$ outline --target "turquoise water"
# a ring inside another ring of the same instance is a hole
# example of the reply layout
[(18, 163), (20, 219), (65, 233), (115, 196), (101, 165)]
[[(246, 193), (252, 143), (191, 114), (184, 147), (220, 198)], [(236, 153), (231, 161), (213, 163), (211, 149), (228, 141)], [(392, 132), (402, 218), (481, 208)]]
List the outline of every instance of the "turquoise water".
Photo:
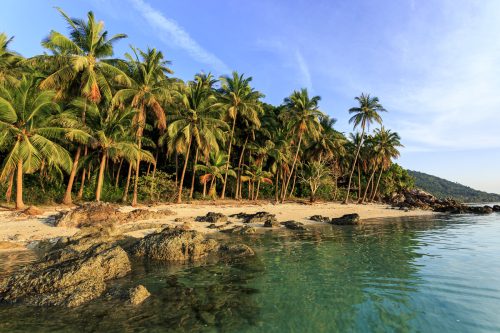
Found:
[(274, 232), (242, 238), (258, 252), (254, 258), (227, 262), (208, 261), (194, 265), (167, 266), (157, 262), (136, 262), (134, 274), (115, 283), (111, 288), (125, 288), (142, 282), (154, 295), (140, 307), (134, 307), (105, 297), (77, 309), (47, 309), (0, 306), (0, 332), (9, 332), (284, 332), (500, 332), (500, 213), (487, 216), (449, 216), (377, 220), (355, 227), (320, 226), (308, 232)]

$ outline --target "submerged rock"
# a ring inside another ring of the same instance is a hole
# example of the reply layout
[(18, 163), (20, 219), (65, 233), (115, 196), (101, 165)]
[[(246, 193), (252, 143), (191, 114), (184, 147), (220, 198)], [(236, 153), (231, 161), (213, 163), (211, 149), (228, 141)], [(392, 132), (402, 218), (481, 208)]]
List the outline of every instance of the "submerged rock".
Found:
[(243, 235), (248, 234), (252, 234), (256, 232), (256, 229), (250, 226), (244, 225), (246, 226), (236, 226), (232, 228), (228, 229), (224, 229), (220, 231), (224, 233), (238, 234)]
[(289, 221), (281, 222), (281, 225), (284, 225), (285, 227), (286, 228), (294, 230), (307, 230), (303, 223), (291, 220)]
[(320, 215), (314, 215), (309, 218), (309, 219), (313, 221), (320, 222), (328, 223), (330, 220), (330, 218)]
[(244, 244), (234, 244), (228, 245), (224, 244), (226, 245), (221, 245), (219, 251), (222, 255), (227, 255), (233, 257), (242, 257), (253, 256), (255, 253), (252, 248)]
[(133, 305), (138, 305), (142, 303), (148, 298), (152, 295), (150, 293), (143, 285), (139, 285), (130, 289), (128, 292), (128, 298), (129, 302)]
[(38, 306), (61, 306), (72, 307), (80, 305), (100, 296), (106, 288), (106, 281), (127, 275), (131, 269), (131, 265), (127, 253), (118, 245), (97, 242), (92, 245), (89, 243), (81, 246), (70, 246), (50, 252), (40, 261), (21, 270), (0, 283), (0, 302), (15, 303), (21, 303)]
[(199, 259), (219, 250), (219, 243), (212, 239), (207, 239), (200, 233), (190, 230), (186, 230), (167, 228), (160, 232), (148, 235), (138, 242), (132, 249), (133, 255), (153, 259), (171, 261), (191, 261)]
[(262, 211), (253, 214), (241, 213), (231, 215), (231, 217), (236, 217), (240, 219), (243, 219), (243, 223), (262, 224), (264, 224), (265, 227), (269, 227), (278, 226), (279, 224), (276, 218), (275, 214), (273, 214), (266, 212)]
[(332, 218), (330, 222), (331, 224), (338, 225), (355, 225), (360, 224), (360, 218), (359, 214), (355, 213), (353, 214), (346, 214), (339, 218)]
[(100, 226), (106, 226), (142, 220), (161, 219), (176, 214), (167, 208), (166, 210), (152, 211), (144, 209), (138, 209), (128, 212), (121, 212), (119, 206), (107, 203), (87, 203), (70, 211), (63, 213), (58, 217), (56, 219), (55, 226), (68, 227), (75, 227), (79, 228), (83, 227)]
[(222, 223), (227, 222), (228, 219), (227, 216), (221, 213), (212, 212), (208, 212), (205, 216), (202, 216), (196, 217), (195, 221), (199, 222), (218, 223)]

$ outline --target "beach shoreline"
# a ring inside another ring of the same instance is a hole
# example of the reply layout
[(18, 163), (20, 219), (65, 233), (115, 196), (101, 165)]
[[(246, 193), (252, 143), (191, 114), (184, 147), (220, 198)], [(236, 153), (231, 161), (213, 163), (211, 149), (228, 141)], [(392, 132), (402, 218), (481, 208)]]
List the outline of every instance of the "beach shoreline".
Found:
[[(123, 205), (119, 207), (121, 211), (126, 212), (139, 208), (154, 211), (168, 209), (176, 213), (161, 219), (146, 220), (151, 227), (123, 233), (133, 237), (140, 238), (166, 225), (174, 227), (182, 225), (184, 220), (190, 221), (189, 228), (206, 234), (219, 232), (209, 227), (209, 223), (191, 221), (196, 217), (205, 215), (209, 212), (221, 213), (228, 216), (242, 212), (249, 214), (264, 211), (276, 215), (278, 222), (293, 220), (308, 225), (322, 224), (324, 223), (308, 220), (311, 215), (322, 215), (331, 218), (341, 217), (346, 214), (357, 213), (362, 220), (372, 219), (423, 216), (427, 216), (437, 214), (431, 211), (421, 210), (404, 210), (394, 209), (385, 204), (343, 204), (336, 202), (319, 202), (315, 203), (301, 202), (289, 202), (281, 204), (276, 204), (268, 201), (250, 202), (244, 202), (232, 200), (221, 202), (196, 201), (184, 204), (160, 204), (152, 206), (141, 205), (137, 207)], [(54, 217), (61, 212), (67, 211), (72, 208), (61, 205), (36, 207), (44, 214), (35, 216), (26, 216), (7, 209), (0, 210), (0, 251), (18, 251), (24, 249), (31, 243), (60, 237), (71, 236), (78, 232), (78, 228), (59, 227), (53, 226)], [(244, 224), (240, 219), (230, 217), (231, 227)], [(132, 221), (119, 226), (124, 228), (133, 224), (137, 224), (142, 221)], [(245, 224), (259, 229), (262, 225)]]

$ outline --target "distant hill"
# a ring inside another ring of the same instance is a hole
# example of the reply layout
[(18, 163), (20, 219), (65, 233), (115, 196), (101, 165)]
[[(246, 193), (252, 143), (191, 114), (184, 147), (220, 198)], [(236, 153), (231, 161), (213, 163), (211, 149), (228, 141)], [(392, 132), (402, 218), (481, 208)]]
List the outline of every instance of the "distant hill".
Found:
[(430, 193), (439, 198), (452, 198), (459, 201), (464, 202), (500, 202), (500, 195), (477, 190), (473, 189), (469, 187), (434, 176), (420, 172), (408, 170), (409, 174), (415, 178), (415, 186), (425, 191)]

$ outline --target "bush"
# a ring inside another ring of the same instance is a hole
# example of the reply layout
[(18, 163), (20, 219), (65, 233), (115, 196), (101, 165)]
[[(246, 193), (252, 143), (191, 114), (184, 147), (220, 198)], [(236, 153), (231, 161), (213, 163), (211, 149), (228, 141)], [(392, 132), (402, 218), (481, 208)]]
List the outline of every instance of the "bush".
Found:
[(175, 200), (177, 196), (177, 188), (173, 179), (172, 181), (173, 175), (161, 171), (157, 171), (154, 177), (152, 175), (146, 176), (140, 176), (138, 183), (138, 200), (145, 202), (171, 202)]

